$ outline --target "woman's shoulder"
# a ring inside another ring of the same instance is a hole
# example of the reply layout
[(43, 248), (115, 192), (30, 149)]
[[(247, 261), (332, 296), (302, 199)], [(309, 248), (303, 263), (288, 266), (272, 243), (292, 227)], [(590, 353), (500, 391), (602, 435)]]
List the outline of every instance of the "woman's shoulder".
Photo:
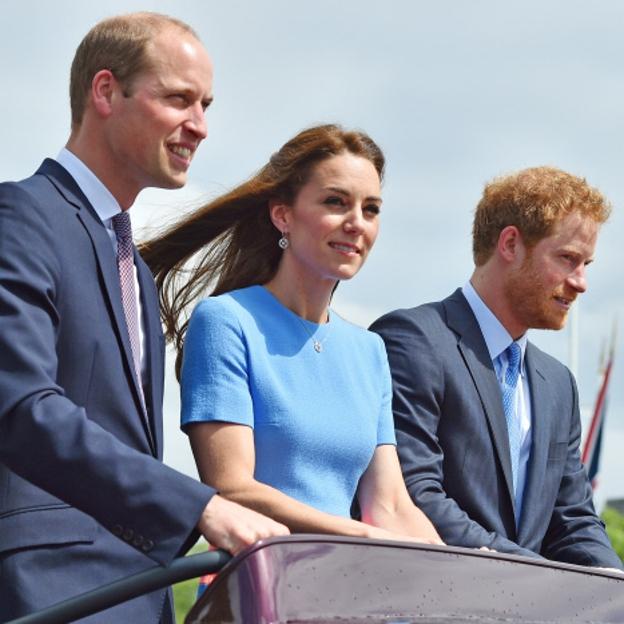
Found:
[(253, 316), (245, 305), (244, 295), (241, 299), (240, 291), (233, 291), (222, 294), (203, 298), (196, 305), (191, 314), (185, 341), (185, 352), (194, 346), (201, 345), (209, 345), (213, 349), (229, 352), (233, 345), (248, 341), (250, 334), (254, 334)]
[(263, 288), (259, 286), (251, 286), (217, 295), (206, 297), (197, 303), (191, 315), (189, 326), (189, 331), (193, 333), (200, 331), (211, 333), (234, 333), (241, 336), (257, 333), (257, 318), (263, 308), (264, 303)]

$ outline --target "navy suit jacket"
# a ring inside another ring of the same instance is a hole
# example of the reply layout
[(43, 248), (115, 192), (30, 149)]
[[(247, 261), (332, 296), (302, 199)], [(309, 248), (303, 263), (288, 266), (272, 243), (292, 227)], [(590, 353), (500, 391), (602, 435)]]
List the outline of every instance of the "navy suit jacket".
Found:
[[(164, 342), (159, 320), (156, 290), (149, 270), (135, 251), (145, 324), (148, 382), (144, 389), (148, 417), (144, 417), (132, 363), (114, 251), (106, 229), (68, 172), (53, 160), (46, 160), (34, 176), (21, 182), (0, 184), (0, 622), (134, 572), (167, 563), (186, 549), (197, 535), (193, 529), (214, 490), (163, 465), (162, 401), (164, 374)], [(123, 604), (95, 620), (122, 622), (158, 622), (168, 610), (167, 592), (161, 591)]]
[(443, 301), (386, 314), (371, 326), (385, 341), (393, 378), (393, 405), (399, 453), (406, 485), (415, 503), (428, 515), (447, 544), (468, 547), (486, 546), (498, 551), (592, 566), (622, 567), (594, 510), (591, 489), (579, 456), (581, 431), (576, 384), (567, 368), (528, 342), (525, 364), (531, 389), (532, 447), (519, 527), (515, 524), (509, 444), (500, 388), (484, 338), (473, 313), (460, 289)]

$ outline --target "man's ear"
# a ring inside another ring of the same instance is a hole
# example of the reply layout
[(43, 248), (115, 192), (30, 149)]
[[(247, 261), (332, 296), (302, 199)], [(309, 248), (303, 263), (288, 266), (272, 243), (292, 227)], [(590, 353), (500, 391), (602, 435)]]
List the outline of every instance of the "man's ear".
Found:
[(93, 107), (97, 114), (105, 118), (109, 117), (112, 111), (114, 91), (119, 89), (119, 85), (111, 71), (104, 69), (97, 72), (92, 79), (90, 95)]
[(526, 248), (523, 241), (522, 236), (519, 230), (516, 226), (508, 225), (500, 232), (496, 249), (499, 256), (506, 262), (511, 264), (524, 259), (526, 252)]
[(269, 202), (269, 212), (271, 220), (274, 225), (281, 233), (285, 233), (289, 232), (290, 221), (291, 207), (282, 200), (278, 199), (271, 199)]

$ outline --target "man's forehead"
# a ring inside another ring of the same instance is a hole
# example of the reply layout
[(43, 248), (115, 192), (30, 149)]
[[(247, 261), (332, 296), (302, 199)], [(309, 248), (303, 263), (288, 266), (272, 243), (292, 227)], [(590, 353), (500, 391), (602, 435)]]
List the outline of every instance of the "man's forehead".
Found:
[(179, 54), (187, 58), (185, 60), (194, 61), (198, 63), (207, 63), (211, 65), (209, 56), (202, 43), (193, 33), (176, 26), (167, 26), (161, 30), (146, 42), (145, 47), (146, 56), (152, 61), (157, 62), (167, 61), (174, 62)]
[(202, 84), (205, 90), (212, 91), (212, 75), (213, 69), (211, 60), (200, 41), (191, 33), (179, 29), (175, 30), (169, 29), (169, 32), (163, 32), (146, 44), (146, 51), (147, 66), (143, 74), (147, 77), (156, 77), (158, 81), (169, 86), (182, 86), (190, 81)]
[(590, 216), (582, 214), (579, 210), (566, 215), (562, 218), (556, 221), (550, 234), (545, 240), (549, 240), (552, 244), (561, 245), (581, 245), (594, 242), (600, 228), (600, 223)]

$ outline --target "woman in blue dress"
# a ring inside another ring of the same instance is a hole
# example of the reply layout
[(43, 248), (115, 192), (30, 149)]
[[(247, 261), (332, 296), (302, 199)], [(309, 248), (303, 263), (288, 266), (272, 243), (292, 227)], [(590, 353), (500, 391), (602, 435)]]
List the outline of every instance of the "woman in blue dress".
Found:
[[(268, 515), (289, 527), (292, 532), (325, 533), (387, 539), (411, 539), (442, 544), (433, 525), (411, 500), (404, 485), (396, 451), (391, 404), (391, 379), (383, 343), (377, 335), (347, 322), (329, 307), (337, 283), (352, 278), (362, 267), (378, 235), (384, 158), (378, 146), (365, 134), (330, 125), (305, 130), (286, 143), (255, 176), (227, 194), (212, 201), (142, 247), (142, 252), (155, 275), (160, 292), (167, 337), (177, 346), (182, 398), (182, 427), (189, 436), (200, 477), (227, 498)], [(354, 497), (359, 504), (361, 520), (350, 517)], [(185, 312), (199, 300), (188, 322)]]

